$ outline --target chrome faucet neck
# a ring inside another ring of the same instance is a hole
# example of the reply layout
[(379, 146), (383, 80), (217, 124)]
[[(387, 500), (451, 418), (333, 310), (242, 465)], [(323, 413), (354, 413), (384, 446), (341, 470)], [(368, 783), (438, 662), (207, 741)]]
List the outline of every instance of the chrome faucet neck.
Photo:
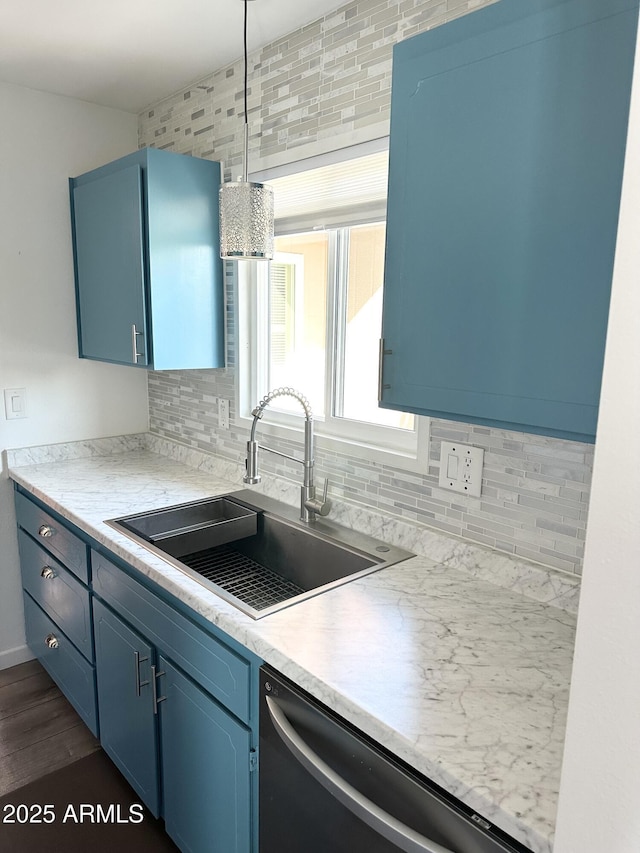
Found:
[[(325, 481), (324, 499), (320, 500), (316, 499), (314, 480), (314, 443), (313, 418), (310, 403), (300, 392), (288, 387), (271, 390), (252, 411), (253, 419), (249, 441), (247, 442), (246, 473), (242, 481), (248, 484), (258, 484), (261, 480), (258, 468), (258, 452), (260, 448), (292, 460), (303, 465), (303, 483), (301, 490), (300, 519), (307, 523), (313, 523), (317, 514), (326, 515), (330, 508), (330, 502), (326, 499), (327, 485)], [(281, 396), (290, 396), (297, 400), (303, 408), (305, 416), (304, 435), (304, 458), (301, 460), (259, 443), (255, 439), (257, 424), (272, 401)]]

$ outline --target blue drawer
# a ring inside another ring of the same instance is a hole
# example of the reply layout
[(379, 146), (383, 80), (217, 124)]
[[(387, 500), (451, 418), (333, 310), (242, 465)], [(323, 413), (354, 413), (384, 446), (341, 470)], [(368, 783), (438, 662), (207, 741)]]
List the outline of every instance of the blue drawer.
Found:
[(45, 668), (95, 736), (98, 734), (94, 667), (88, 663), (67, 637), (25, 592), (24, 599), (25, 618), (27, 642), (31, 650)]
[(58, 521), (37, 505), (17, 491), (15, 496), (17, 521), (20, 526), (86, 584), (89, 582), (87, 547), (85, 543)]
[(179, 613), (100, 554), (92, 551), (93, 591), (98, 595), (163, 653), (194, 679), (201, 686), (242, 721), (248, 721), (250, 714), (250, 684), (251, 664)]
[(93, 663), (93, 647), (88, 589), (58, 561), (29, 537), (23, 530), (19, 530), (18, 536), (21, 564), (23, 587), (75, 645), (89, 661)]

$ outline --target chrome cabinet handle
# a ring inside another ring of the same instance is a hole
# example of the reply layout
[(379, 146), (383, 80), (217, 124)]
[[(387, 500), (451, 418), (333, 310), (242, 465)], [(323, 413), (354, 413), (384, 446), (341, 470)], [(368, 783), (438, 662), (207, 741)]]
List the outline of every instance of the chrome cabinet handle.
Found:
[(57, 576), (55, 571), (49, 566), (44, 566), (41, 571), (40, 575), (42, 579), (48, 580), (53, 579)]
[(132, 350), (133, 362), (137, 363), (138, 358), (145, 358), (145, 352), (139, 353), (137, 350), (137, 337), (143, 335), (143, 332), (138, 331), (136, 325), (132, 323)]
[(157, 693), (157, 679), (165, 675), (165, 671), (157, 671), (156, 666), (152, 664), (151, 669), (151, 675), (152, 693), (153, 711), (154, 715), (158, 715), (158, 707), (159, 703), (166, 700), (166, 696), (159, 697)]
[(266, 697), (266, 703), (273, 725), (284, 744), (303, 767), (337, 800), (357, 817), (405, 853), (452, 853), (451, 850), (427, 838), (388, 813), (359, 792), (324, 762), (302, 739), (295, 730), (277, 703), (270, 697)]
[(38, 530), (38, 535), (44, 538), (52, 537), (53, 532), (53, 528), (48, 525), (41, 525)]
[(392, 387), (388, 384), (384, 384), (383, 379), (383, 364), (385, 355), (389, 355), (394, 352), (390, 349), (385, 349), (384, 342), (384, 338), (379, 338), (379, 358), (378, 381), (378, 402), (382, 402), (383, 391)]
[(134, 651), (135, 677), (135, 688), (136, 696), (140, 698), (141, 692), (141, 687), (145, 686), (149, 684), (149, 680), (141, 681), (140, 676), (140, 663), (149, 660), (148, 656), (141, 657), (139, 651)]
[(45, 639), (45, 643), (47, 647), (51, 649), (55, 649), (59, 647), (59, 642), (54, 634), (49, 634)]

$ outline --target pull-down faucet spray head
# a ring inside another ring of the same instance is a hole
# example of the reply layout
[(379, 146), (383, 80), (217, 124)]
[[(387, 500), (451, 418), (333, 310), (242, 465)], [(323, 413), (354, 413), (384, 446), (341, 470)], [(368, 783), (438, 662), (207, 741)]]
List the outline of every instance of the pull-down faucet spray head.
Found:
[[(313, 476), (314, 460), (313, 431), (313, 419), (310, 405), (308, 401), (303, 395), (291, 388), (285, 387), (270, 391), (252, 411), (253, 421), (250, 435), (250, 439), (247, 443), (246, 473), (242, 481), (248, 484), (258, 484), (261, 480), (258, 468), (258, 452), (260, 448), (292, 460), (303, 465), (304, 471), (303, 485), (301, 491), (301, 519), (309, 523), (313, 522), (316, 514), (325, 515), (329, 512), (330, 502), (326, 499), (327, 489), (326, 481), (323, 500), (316, 499)], [(279, 396), (290, 396), (297, 400), (304, 409), (305, 417), (304, 440), (304, 459), (301, 460), (263, 445), (259, 445), (255, 438), (257, 423), (270, 403)]]
[(256, 484), (260, 482), (262, 478), (258, 470), (258, 453), (259, 443), (254, 439), (255, 429), (255, 425), (258, 419), (262, 416), (262, 412), (258, 412), (257, 407), (252, 413), (254, 420), (251, 435), (251, 439), (247, 442), (246, 473), (243, 478), (243, 482), (249, 484)]

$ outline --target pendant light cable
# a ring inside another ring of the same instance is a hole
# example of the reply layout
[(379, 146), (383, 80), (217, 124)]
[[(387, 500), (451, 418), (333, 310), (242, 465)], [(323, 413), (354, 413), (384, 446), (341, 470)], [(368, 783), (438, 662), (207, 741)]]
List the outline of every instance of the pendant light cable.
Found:
[(247, 12), (248, 0), (244, 0), (244, 116), (245, 124), (248, 124), (248, 106), (247, 108), (248, 101), (247, 97), (248, 85), (248, 57), (247, 34), (248, 29), (247, 24)]
[(244, 75), (244, 119), (243, 172), (242, 179), (221, 184), (219, 192), (220, 222), (220, 256), (227, 260), (245, 259), (256, 260), (269, 260), (273, 258), (274, 242), (274, 212), (273, 191), (269, 185), (248, 181), (248, 153), (249, 143), (248, 103), (248, 0), (244, 0), (244, 37), (243, 41)]
[(244, 0), (244, 37), (243, 41), (244, 55), (244, 116), (243, 139), (243, 175), (242, 180), (248, 183), (248, 147), (249, 139), (248, 116), (248, 59), (247, 36), (248, 27), (247, 24), (247, 18), (248, 0)]

